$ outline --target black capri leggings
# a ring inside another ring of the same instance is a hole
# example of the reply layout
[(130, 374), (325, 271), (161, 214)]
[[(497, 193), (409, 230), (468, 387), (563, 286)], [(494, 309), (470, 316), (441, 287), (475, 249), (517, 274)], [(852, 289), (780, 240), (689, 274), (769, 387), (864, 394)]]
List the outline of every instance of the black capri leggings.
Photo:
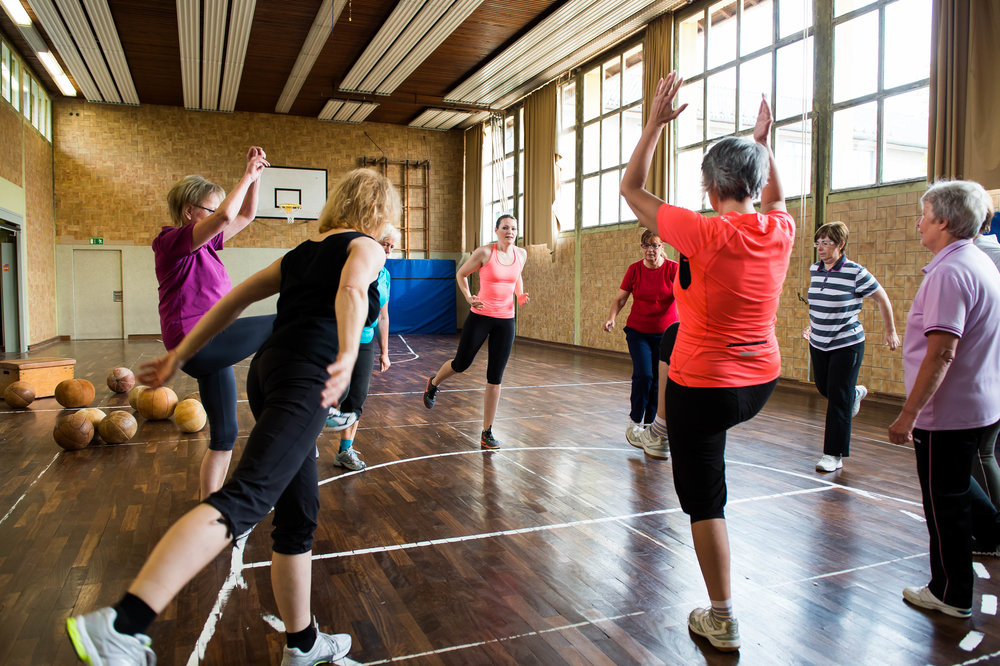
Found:
[(197, 353), (182, 366), (181, 370), (197, 380), (202, 403), (206, 411), (210, 428), (209, 450), (232, 451), (238, 434), (237, 409), (237, 388), (232, 365), (254, 354), (272, 333), (275, 314), (237, 319), (213, 338)]
[(659, 361), (663, 362), (669, 365), (679, 326), (679, 322), (675, 321), (669, 325), (662, 335), (659, 352)]
[(755, 386), (706, 388), (681, 386), (668, 378), (666, 390), (666, 421), (673, 462), (672, 466), (675, 488), (683, 511), (689, 515), (692, 523), (710, 519), (723, 518), (727, 495), (724, 458), (727, 430), (755, 416), (765, 404), (776, 386), (777, 380)]
[(497, 385), (502, 384), (502, 378), (512, 347), (515, 331), (515, 318), (501, 319), (470, 312), (464, 324), (458, 348), (450, 367), (457, 373), (462, 373), (471, 365), (483, 343), (489, 338), (488, 352), (487, 383)]
[(368, 395), (373, 368), (374, 356), (374, 340), (366, 343), (360, 343), (358, 354), (353, 370), (347, 394), (339, 403), (338, 408), (341, 412), (356, 412), (359, 418), (362, 414), (362, 409)]

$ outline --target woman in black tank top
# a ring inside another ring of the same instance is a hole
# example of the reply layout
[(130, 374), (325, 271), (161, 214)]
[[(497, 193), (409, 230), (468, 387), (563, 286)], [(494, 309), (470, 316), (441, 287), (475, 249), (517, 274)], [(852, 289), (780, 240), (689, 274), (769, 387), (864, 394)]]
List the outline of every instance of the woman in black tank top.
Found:
[(96, 661), (111, 654), (135, 656), (137, 661), (152, 652), (145, 629), (178, 591), (224, 548), (274, 510), (272, 585), (278, 610), (288, 633), (281, 664), (337, 662), (350, 651), (350, 635), (321, 633), (312, 619), (310, 603), (312, 541), (319, 507), (315, 444), (326, 419), (328, 406), (335, 403), (346, 390), (357, 355), (362, 327), (372, 322), (378, 311), (377, 291), (371, 288), (386, 258), (377, 240), (385, 224), (399, 221), (400, 199), (387, 179), (373, 171), (360, 168), (345, 175), (320, 214), (320, 232), (233, 289), (208, 312), (176, 348), (141, 368), (140, 379), (152, 388), (164, 384), (179, 367), (250, 304), (278, 293), (278, 311), (272, 334), (252, 361), (247, 382), (248, 399), (256, 421), (232, 480), (176, 522), (158, 544), (118, 605), (67, 620), (67, 629), (81, 659)]

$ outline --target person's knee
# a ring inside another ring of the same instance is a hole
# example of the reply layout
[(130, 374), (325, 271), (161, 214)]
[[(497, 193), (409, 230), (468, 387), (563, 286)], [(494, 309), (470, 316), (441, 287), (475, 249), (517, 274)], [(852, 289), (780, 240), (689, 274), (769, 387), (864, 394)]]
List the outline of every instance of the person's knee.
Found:
[(273, 551), (285, 555), (296, 555), (311, 551), (313, 544), (314, 533), (317, 526), (315, 518), (304, 514), (300, 514), (294, 518), (284, 517), (280, 519), (276, 516), (272, 533)]
[(464, 361), (460, 362), (456, 359), (451, 362), (451, 368), (454, 373), (459, 374), (463, 373), (471, 365), (471, 361), (467, 362)]

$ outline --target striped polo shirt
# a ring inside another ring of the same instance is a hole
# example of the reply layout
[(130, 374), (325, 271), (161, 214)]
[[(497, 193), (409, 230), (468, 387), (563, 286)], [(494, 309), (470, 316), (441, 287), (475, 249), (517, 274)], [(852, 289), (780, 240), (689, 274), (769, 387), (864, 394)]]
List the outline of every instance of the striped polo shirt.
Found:
[(864, 330), (858, 318), (862, 305), (862, 299), (876, 292), (880, 286), (876, 279), (862, 266), (843, 257), (828, 271), (822, 260), (810, 267), (811, 280), (808, 295), (811, 330), (810, 344), (820, 350), (832, 350), (855, 344), (865, 339)]

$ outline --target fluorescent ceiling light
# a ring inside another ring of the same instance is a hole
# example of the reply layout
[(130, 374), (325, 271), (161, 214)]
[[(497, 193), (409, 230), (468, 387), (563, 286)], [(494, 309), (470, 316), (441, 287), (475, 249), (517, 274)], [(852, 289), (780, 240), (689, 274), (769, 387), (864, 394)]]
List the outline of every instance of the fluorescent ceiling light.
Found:
[(223, 67), (223, 51), (226, 29), (226, 16), (228, 5), (228, 0), (204, 0), (202, 45), (201, 56), (201, 108), (207, 110), (217, 110), (222, 67)]
[(106, 0), (82, 0), (85, 6), (102, 51), (109, 66), (117, 88), (123, 102), (130, 104), (138, 105), (139, 101), (114, 21)]
[(409, 124), (409, 127), (442, 131), (446, 131), (451, 129), (470, 118), (473, 114), (471, 112), (435, 109), (427, 109)]
[(0, 2), (11, 20), (19, 27), (31, 26), (31, 20), (23, 6), (19, 0), (0, 0)]
[(331, 99), (326, 103), (318, 116), (320, 120), (357, 124), (361, 123), (372, 112), (380, 105), (376, 103)]
[(68, 96), (74, 96), (78, 93), (51, 52), (46, 51), (37, 54), (43, 65), (50, 74), (62, 94)]
[(97, 102), (105, 101), (82, 59), (73, 40), (70, 36), (57, 11), (50, 0), (28, 0), (29, 5), (48, 35), (64, 63), (87, 100)]
[(315, 62), (331, 35), (333, 26), (339, 17), (345, 5), (348, 0), (323, 0), (286, 83), (275, 109), (276, 113), (288, 113), (299, 93)]
[(256, 0), (232, 0), (230, 15), (229, 34), (226, 51), (226, 59), (222, 83), (222, 88), (219, 103), (219, 110), (230, 112), (234, 110), (242, 76), (248, 43), (255, 10)]
[(200, 108), (200, 58), (201, 38), (200, 29), (201, 21), (199, 0), (176, 0), (183, 94), (184, 104), (186, 109), (194, 110)]
[(121, 99), (107, 66), (104, 55), (90, 27), (89, 21), (83, 9), (78, 0), (55, 0), (56, 5), (83, 57), (100, 91), (104, 101), (116, 103), (120, 103)]

